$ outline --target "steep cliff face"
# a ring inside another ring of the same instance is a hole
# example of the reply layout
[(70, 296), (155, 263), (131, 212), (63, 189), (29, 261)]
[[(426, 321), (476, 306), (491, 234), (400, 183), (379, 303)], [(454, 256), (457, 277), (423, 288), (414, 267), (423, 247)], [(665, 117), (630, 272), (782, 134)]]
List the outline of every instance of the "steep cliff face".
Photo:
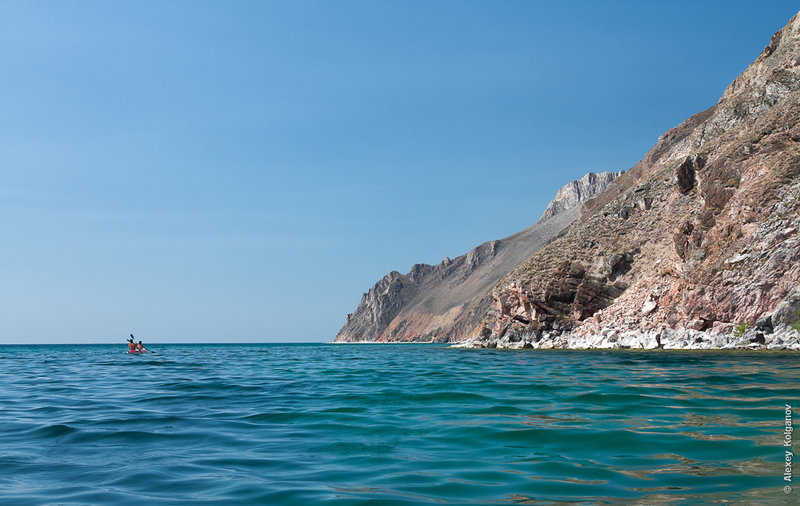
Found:
[(800, 289), (800, 40), (800, 13), (775, 35), (756, 60), (726, 90), (718, 103), (664, 134), (642, 160), (603, 193), (585, 203), (578, 220), (563, 237), (551, 243), (506, 275), (494, 290), (489, 316), (478, 326), (472, 346), (548, 347), (611, 347), (680, 348), (741, 347), (798, 348)]
[(589, 173), (580, 179), (572, 182), (559, 189), (555, 197), (548, 205), (541, 219), (545, 220), (557, 214), (566, 210), (578, 207), (587, 200), (598, 193), (598, 189), (602, 188), (604, 189), (615, 179), (621, 174), (614, 172), (605, 172), (603, 173)]
[(561, 189), (549, 205), (545, 214), (536, 224), (507, 238), (482, 244), (465, 255), (452, 259), (447, 258), (435, 266), (420, 264), (414, 265), (408, 274), (389, 273), (364, 295), (356, 311), (348, 316), (345, 324), (336, 336), (337, 342), (368, 341), (449, 341), (463, 339), (487, 316), (491, 301), (491, 289), (504, 275), (565, 230), (578, 217), (578, 208), (582, 202), (601, 192), (622, 173), (605, 172), (598, 174), (591, 173)]

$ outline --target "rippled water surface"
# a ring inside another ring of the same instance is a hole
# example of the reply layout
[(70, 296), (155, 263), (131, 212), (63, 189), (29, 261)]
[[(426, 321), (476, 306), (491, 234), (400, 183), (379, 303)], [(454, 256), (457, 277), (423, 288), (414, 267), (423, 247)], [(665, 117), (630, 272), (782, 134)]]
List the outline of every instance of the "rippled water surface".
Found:
[(0, 346), (0, 504), (80, 503), (167, 503), (178, 502), (282, 504), (533, 503), (602, 503), (689, 504), (709, 502), (778, 503), (800, 499), (800, 489), (784, 495), (782, 440), (786, 404), (800, 404), (800, 360), (793, 353), (619, 352), (462, 350), (431, 345), (153, 345), (154, 354), (126, 355), (124, 346)]

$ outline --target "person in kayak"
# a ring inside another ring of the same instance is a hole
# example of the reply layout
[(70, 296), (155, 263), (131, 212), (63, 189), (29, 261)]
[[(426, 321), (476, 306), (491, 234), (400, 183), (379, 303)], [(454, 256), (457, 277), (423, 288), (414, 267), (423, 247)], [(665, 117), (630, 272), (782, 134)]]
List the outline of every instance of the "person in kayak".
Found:
[(136, 351), (136, 345), (134, 342), (133, 338), (132, 338), (128, 340), (129, 351)]
[(143, 345), (141, 339), (138, 344), (136, 346), (136, 351), (140, 351), (142, 352), (147, 351), (145, 347)]

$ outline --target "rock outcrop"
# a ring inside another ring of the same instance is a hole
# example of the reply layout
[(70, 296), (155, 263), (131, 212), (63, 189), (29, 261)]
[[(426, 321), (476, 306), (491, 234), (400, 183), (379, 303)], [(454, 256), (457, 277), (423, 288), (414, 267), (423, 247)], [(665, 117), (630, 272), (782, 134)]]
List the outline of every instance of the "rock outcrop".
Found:
[(559, 189), (554, 199), (550, 202), (542, 216), (541, 220), (545, 220), (563, 211), (578, 207), (584, 202), (598, 193), (598, 189), (604, 189), (621, 174), (614, 172), (604, 172), (602, 173), (589, 173), (580, 179), (573, 181)]
[(543, 248), (503, 277), (493, 291), (489, 314), (471, 334), (470, 346), (644, 348), (800, 348), (800, 109), (800, 13), (775, 35), (757, 59), (727, 88), (718, 103), (664, 134), (644, 158), (602, 193), (584, 204), (579, 218), (564, 235)]
[(393, 271), (380, 280), (363, 296), (355, 312), (347, 316), (346, 322), (335, 338), (336, 342), (385, 341), (433, 341), (444, 342), (460, 339), (471, 332), (488, 314), (493, 286), (506, 274), (565, 230), (578, 216), (580, 203), (600, 193), (622, 173), (604, 172), (597, 174), (591, 173), (559, 190), (542, 218), (534, 225), (510, 237), (482, 244), (466, 254), (453, 259), (446, 258), (438, 265), (417, 264), (405, 275)]

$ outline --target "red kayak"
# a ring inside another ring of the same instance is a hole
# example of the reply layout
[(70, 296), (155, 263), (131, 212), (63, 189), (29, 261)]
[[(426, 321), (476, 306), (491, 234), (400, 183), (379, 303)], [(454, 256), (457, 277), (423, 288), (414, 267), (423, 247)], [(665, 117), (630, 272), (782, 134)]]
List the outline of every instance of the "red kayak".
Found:
[(127, 353), (134, 354), (138, 354), (145, 353), (148, 351), (146, 350), (140, 351), (128, 350)]

